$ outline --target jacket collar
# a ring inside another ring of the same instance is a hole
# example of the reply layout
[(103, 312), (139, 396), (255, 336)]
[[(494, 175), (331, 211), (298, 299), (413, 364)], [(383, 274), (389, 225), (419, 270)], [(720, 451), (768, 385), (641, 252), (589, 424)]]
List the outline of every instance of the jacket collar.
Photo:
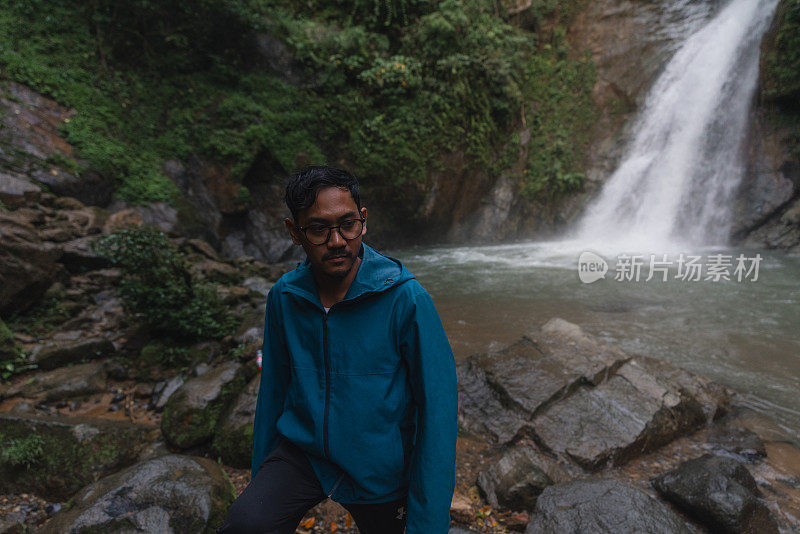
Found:
[[(374, 293), (382, 292), (389, 288), (414, 278), (412, 274), (403, 266), (399, 260), (385, 256), (363, 242), (359, 254), (362, 259), (356, 276), (342, 302), (353, 301)], [(285, 275), (286, 279), (282, 292), (291, 293), (300, 296), (322, 308), (310, 262), (307, 258), (293, 271)]]

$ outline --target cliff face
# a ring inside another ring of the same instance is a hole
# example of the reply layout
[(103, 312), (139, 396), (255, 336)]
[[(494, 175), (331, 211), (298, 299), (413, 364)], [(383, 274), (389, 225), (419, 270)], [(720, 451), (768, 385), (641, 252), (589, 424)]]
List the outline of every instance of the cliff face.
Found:
[[(362, 176), (362, 198), (369, 211), (369, 241), (382, 248), (434, 242), (490, 242), (552, 235), (572, 223), (618, 164), (635, 116), (659, 71), (684, 38), (709, 19), (718, 7), (716, 0), (697, 2), (605, 0), (585, 3), (572, 17), (564, 39), (566, 59), (577, 64), (587, 52), (597, 76), (590, 93), (595, 115), (586, 125), (588, 143), (579, 155), (586, 178), (581, 187), (550, 196), (524, 194), (526, 172), (531, 171), (531, 159), (542, 152), (540, 119), (553, 111), (542, 107), (542, 101), (529, 95), (505, 134), (502, 154), (496, 154), (493, 169), (480, 168), (462, 149), (438, 155), (436, 168), (428, 169), (424, 180), (393, 183), (391, 177)], [(162, 171), (183, 193), (174, 206), (160, 201), (135, 207), (114, 199), (114, 177), (103, 176), (75, 157), (57, 129), (42, 119), (25, 119), (31, 111), (67, 116), (76, 113), (21, 85), (9, 83), (4, 88), (6, 108), (1, 155), (6, 167), (59, 195), (74, 196), (85, 203), (105, 207), (114, 212), (133, 207), (145, 221), (172, 233), (205, 239), (229, 258), (245, 255), (268, 261), (290, 260), (298, 255), (283, 227), (283, 191), (287, 168), (266, 151), (258, 156), (244, 177), (234, 178), (230, 164), (223, 165), (199, 156), (165, 162)], [(760, 246), (792, 248), (800, 243), (799, 108), (797, 45), (790, 37), (798, 33), (798, 3), (794, 0), (783, 0), (762, 48), (762, 75), (748, 146), (749, 168), (736, 202), (735, 241)], [(541, 38), (554, 34), (555, 23), (537, 13), (531, 2), (504, 2), (504, 20)], [(275, 73), (293, 74), (297, 62), (286, 46), (274, 46), (261, 52)], [(563, 73), (544, 72), (544, 87), (561, 89)], [(28, 133), (48, 132), (37, 144), (20, 145)], [(298, 151), (294, 166), (303, 166), (310, 157)], [(355, 162), (340, 158), (333, 163), (355, 169)], [(17, 126), (35, 122), (33, 130)], [(11, 104), (25, 112), (14, 115)], [(300, 83), (291, 76), (284, 81)]]
[(800, 4), (795, 0), (783, 0), (779, 5), (771, 26), (762, 42), (759, 85), (757, 99), (752, 113), (750, 134), (747, 145), (748, 167), (735, 204), (736, 221), (733, 230), (733, 241), (750, 246), (800, 251)]

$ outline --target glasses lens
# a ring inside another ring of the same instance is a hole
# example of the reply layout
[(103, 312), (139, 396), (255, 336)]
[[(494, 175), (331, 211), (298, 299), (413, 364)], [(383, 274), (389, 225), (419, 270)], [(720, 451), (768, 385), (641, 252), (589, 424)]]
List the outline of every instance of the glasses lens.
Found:
[(346, 240), (354, 239), (361, 234), (363, 224), (362, 220), (358, 219), (345, 220), (340, 226), (341, 233)]
[(313, 244), (322, 244), (326, 242), (328, 237), (329, 231), (329, 227), (322, 225), (312, 225), (305, 228), (306, 238)]

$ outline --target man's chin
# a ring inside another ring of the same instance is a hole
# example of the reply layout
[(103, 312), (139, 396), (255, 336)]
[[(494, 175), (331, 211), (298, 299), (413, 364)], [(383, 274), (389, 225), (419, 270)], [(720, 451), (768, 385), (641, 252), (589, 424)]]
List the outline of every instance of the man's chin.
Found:
[(325, 270), (326, 274), (330, 277), (339, 280), (346, 278), (351, 271), (353, 267), (354, 262), (350, 261), (344, 265), (338, 266), (331, 269), (331, 268)]

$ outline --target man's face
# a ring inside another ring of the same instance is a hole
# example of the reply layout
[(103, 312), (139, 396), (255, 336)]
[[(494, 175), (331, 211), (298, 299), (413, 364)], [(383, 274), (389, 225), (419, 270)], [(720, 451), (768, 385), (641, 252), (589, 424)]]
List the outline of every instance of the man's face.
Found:
[(333, 229), (327, 242), (321, 245), (315, 245), (310, 242), (299, 228), (319, 224), (327, 226), (336, 226), (349, 219), (366, 218), (367, 210), (363, 207), (359, 210), (349, 191), (339, 187), (327, 187), (319, 190), (314, 204), (298, 214), (298, 226), (288, 217), (285, 222), (294, 243), (302, 246), (310, 261), (315, 273), (319, 276), (341, 279), (347, 277), (353, 267), (360, 249), (363, 236), (366, 232), (366, 221), (359, 236), (347, 241), (337, 229)]

